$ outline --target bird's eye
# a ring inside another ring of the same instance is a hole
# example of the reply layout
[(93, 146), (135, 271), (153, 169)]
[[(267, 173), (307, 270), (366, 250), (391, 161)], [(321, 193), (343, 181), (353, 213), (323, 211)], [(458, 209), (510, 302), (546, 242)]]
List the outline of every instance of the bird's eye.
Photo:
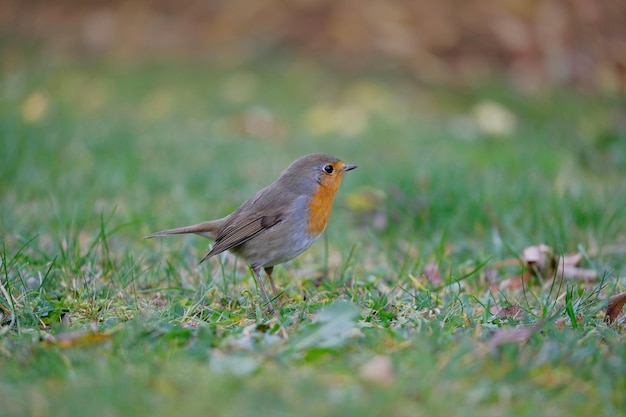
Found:
[(333, 166), (329, 164), (330, 165), (325, 165), (324, 168), (323, 168), (326, 173), (331, 174), (333, 173), (334, 169), (334, 167)]

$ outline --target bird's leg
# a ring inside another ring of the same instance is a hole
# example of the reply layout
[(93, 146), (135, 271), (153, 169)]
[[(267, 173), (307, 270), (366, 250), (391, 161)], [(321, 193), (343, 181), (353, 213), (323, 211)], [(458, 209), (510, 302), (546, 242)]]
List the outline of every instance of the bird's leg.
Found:
[(264, 296), (268, 303), (268, 310), (270, 311), (274, 311), (274, 308), (272, 303), (265, 288), (264, 284), (260, 275), (260, 267), (256, 266), (258, 267), (252, 267), (250, 268), (253, 273), (253, 275), (257, 284), (260, 288)]
[(272, 276), (273, 271), (274, 267), (272, 266), (268, 266), (270, 267), (265, 267), (264, 270), (268, 277), (274, 294), (275, 299), (278, 301), (279, 299), (279, 295), (274, 283)]

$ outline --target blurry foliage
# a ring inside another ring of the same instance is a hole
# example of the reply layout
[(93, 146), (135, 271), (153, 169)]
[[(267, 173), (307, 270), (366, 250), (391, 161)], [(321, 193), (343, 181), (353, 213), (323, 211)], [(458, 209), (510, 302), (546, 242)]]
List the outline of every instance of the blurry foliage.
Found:
[(454, 1), (424, 0), (363, 1), (359, 0), (188, 0), (180, 3), (172, 0), (52, 1), (28, 1), (10, 0), (0, 3), (0, 37), (4, 46), (16, 42), (34, 42), (55, 58), (75, 54), (90, 57), (108, 57), (125, 60), (152, 58), (199, 58), (223, 65), (235, 65), (255, 59), (272, 57), (281, 52), (290, 51), (348, 69), (395, 69), (404, 71), (424, 82), (470, 83), (503, 72), (515, 86), (532, 91), (553, 86), (572, 86), (586, 90), (623, 91), (626, 81), (626, 2), (619, 0), (596, 2), (584, 0), (505, 0)]

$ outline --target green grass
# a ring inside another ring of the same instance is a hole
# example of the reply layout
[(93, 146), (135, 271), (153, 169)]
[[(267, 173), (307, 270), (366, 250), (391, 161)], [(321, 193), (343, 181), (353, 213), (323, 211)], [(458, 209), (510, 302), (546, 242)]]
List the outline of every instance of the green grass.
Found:
[[(156, 415), (373, 415), (586, 415), (613, 416), (626, 410), (626, 355), (622, 320), (610, 327), (603, 320), (607, 297), (624, 290), (626, 230), (626, 137), (623, 98), (558, 92), (526, 97), (500, 85), (462, 90), (417, 86), (405, 80), (381, 75), (338, 75), (306, 62), (233, 69), (169, 64), (130, 66), (90, 63), (48, 64), (19, 56), (7, 65), (0, 79), (0, 281), (3, 285), (0, 349), (0, 415)], [(245, 265), (228, 256), (198, 265), (209, 244), (197, 236), (142, 241), (148, 232), (223, 216), (272, 180), (296, 157), (315, 151), (332, 153), (360, 167), (345, 177), (325, 236), (301, 257), (277, 268), (275, 279), (287, 298), (277, 316), (269, 315)], [(598, 271), (598, 281), (532, 281), (522, 289), (496, 290), (486, 282), (497, 273), (496, 284), (519, 273), (518, 268), (493, 268), (494, 262), (518, 256), (525, 247), (545, 242), (559, 253), (584, 252), (583, 266)], [(493, 100), (516, 115), (516, 128), (505, 135), (491, 135), (475, 126), (472, 109)], [(378, 377), (364, 375), (363, 367), (378, 355), (391, 359), (392, 371), (382, 368)], [(504, 332), (533, 328), (524, 342), (494, 343)], [(425, 266), (437, 262), (443, 282), (432, 286), (423, 275)], [(519, 306), (521, 313), (513, 317), (494, 314), (496, 307)]]

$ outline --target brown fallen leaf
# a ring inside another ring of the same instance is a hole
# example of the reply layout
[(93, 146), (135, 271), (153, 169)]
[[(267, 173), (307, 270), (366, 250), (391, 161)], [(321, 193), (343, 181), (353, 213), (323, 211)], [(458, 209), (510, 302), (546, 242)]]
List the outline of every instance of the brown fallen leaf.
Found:
[(286, 126), (279, 121), (275, 114), (265, 107), (252, 107), (239, 116), (233, 123), (233, 130), (248, 136), (266, 139), (283, 140), (286, 135)]
[(553, 267), (554, 256), (553, 253), (552, 248), (544, 244), (528, 247), (523, 250), (522, 259), (532, 273), (539, 273), (544, 277), (549, 277), (549, 272)]
[[(569, 318), (561, 317), (554, 322), (555, 326), (559, 328), (564, 328)], [(576, 315), (576, 322), (581, 324), (584, 318), (583, 315), (579, 313), (579, 314)]]
[(348, 194), (345, 200), (346, 205), (350, 208), (352, 213), (355, 217), (356, 222), (361, 226), (366, 226), (371, 227), (375, 230), (382, 230), (386, 228), (389, 223), (388, 213), (384, 209), (387, 196), (384, 191), (373, 187), (364, 186), (359, 188)]
[(555, 255), (554, 251), (551, 247), (544, 244), (540, 244), (525, 248), (519, 260), (515, 259), (511, 259), (495, 262), (491, 267), (498, 268), (519, 265), (525, 269), (522, 274), (516, 276), (504, 281), (500, 284), (500, 289), (515, 289), (521, 287), (522, 283), (528, 280), (530, 275), (546, 280), (556, 277), (560, 279), (567, 279), (587, 281), (593, 281), (598, 279), (598, 272), (592, 269), (582, 268), (578, 266), (583, 259), (583, 254), (579, 252), (567, 255)]
[(523, 273), (507, 279), (501, 282), (499, 288), (502, 290), (514, 290), (522, 288), (524, 284), (529, 282), (528, 281), (531, 279), (532, 275), (529, 271), (523, 271)]
[(12, 312), (6, 307), (2, 304), (4, 303), (0, 303), (0, 309), (4, 314), (5, 315), (10, 317), (11, 315), (12, 317)]
[(516, 304), (514, 304), (506, 307), (502, 307), (497, 305), (492, 305), (490, 308), (490, 313), (495, 316), (501, 318), (515, 318), (524, 311)]
[(563, 256), (559, 258), (558, 264), (560, 265), (567, 266), (575, 266), (579, 265), (583, 258), (583, 254), (579, 252), (576, 252), (578, 253), (567, 255), (563, 255)]
[(361, 366), (359, 370), (359, 374), (363, 380), (375, 384), (387, 386), (393, 384), (395, 377), (392, 361), (389, 356), (381, 355), (377, 355), (372, 358)]
[(115, 331), (100, 332), (92, 330), (86, 331), (76, 331), (59, 334), (55, 336), (46, 334), (41, 342), (43, 347), (51, 347), (70, 348), (87, 345), (98, 344), (110, 340)]
[(431, 285), (435, 286), (435, 287), (441, 284), (441, 275), (439, 271), (439, 267), (437, 263), (432, 262), (427, 264), (424, 268), (423, 273), (424, 277), (429, 281)]
[(626, 291), (621, 293), (613, 296), (609, 298), (607, 308), (607, 312), (605, 317), (605, 321), (610, 324), (614, 323), (619, 316), (623, 307), (626, 302)]
[(564, 264), (566, 265), (558, 265), (557, 270), (557, 277), (560, 278), (587, 281), (593, 281), (597, 279), (598, 275), (596, 271), (592, 269), (582, 268), (570, 265)]
[(483, 271), (484, 280), (488, 285), (492, 286), (499, 282), (501, 279), (500, 275), (497, 269), (493, 268), (485, 268)]
[(528, 326), (512, 328), (506, 328), (498, 329), (492, 336), (487, 345), (489, 349), (493, 349), (504, 344), (517, 343), (524, 343), (537, 331), (542, 327), (543, 323), (542, 321), (532, 326)]

